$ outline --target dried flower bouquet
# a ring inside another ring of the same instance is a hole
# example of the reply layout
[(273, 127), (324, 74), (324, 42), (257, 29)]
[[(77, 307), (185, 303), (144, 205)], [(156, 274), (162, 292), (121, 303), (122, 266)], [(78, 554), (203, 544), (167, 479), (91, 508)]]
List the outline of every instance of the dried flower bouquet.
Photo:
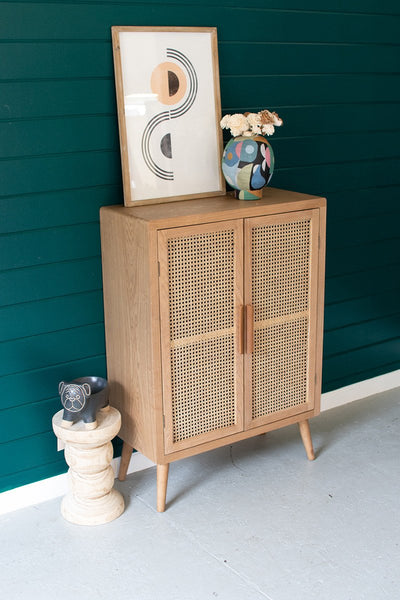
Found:
[(220, 122), (221, 128), (226, 129), (230, 129), (232, 136), (236, 137), (241, 135), (245, 136), (260, 135), (264, 134), (270, 136), (275, 132), (275, 127), (283, 124), (282, 120), (276, 112), (271, 112), (265, 109), (257, 113), (251, 113), (247, 112), (243, 114), (238, 113), (231, 115), (229, 114), (224, 116)]

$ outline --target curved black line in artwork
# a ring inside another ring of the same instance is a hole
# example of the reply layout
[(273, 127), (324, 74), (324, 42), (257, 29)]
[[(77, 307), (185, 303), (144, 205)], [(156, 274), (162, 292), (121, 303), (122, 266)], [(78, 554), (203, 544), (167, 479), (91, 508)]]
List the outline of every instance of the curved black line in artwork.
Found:
[(173, 58), (184, 66), (189, 76), (189, 92), (185, 101), (181, 107), (171, 110), (171, 118), (177, 118), (187, 112), (191, 107), (196, 99), (198, 88), (198, 81), (196, 72), (190, 60), (183, 54), (179, 51), (173, 49), (167, 48), (167, 58)]
[(152, 158), (150, 150), (150, 138), (155, 128), (161, 123), (167, 120), (178, 118), (187, 112), (193, 104), (196, 98), (198, 90), (198, 80), (196, 72), (191, 62), (184, 54), (177, 50), (171, 48), (167, 48), (167, 57), (172, 58), (184, 66), (189, 78), (188, 93), (187, 97), (183, 104), (178, 108), (168, 111), (164, 111), (153, 117), (146, 126), (143, 132), (141, 145), (143, 158), (147, 166), (152, 173), (158, 177), (165, 180), (174, 180), (174, 175), (172, 171), (168, 171), (158, 166)]
[(141, 146), (143, 158), (147, 166), (152, 173), (158, 177), (167, 180), (173, 180), (173, 172), (165, 170), (160, 167), (156, 164), (151, 156), (150, 149), (150, 138), (155, 128), (161, 123), (170, 119), (169, 111), (165, 111), (153, 117), (148, 123), (143, 133)]

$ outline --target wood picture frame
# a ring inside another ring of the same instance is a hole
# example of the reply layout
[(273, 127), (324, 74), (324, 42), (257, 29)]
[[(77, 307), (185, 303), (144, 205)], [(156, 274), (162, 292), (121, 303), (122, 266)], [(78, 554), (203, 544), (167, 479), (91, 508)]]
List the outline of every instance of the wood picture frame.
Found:
[(223, 148), (220, 124), (221, 114), (217, 37), (217, 30), (213, 27), (160, 27), (112, 26), (112, 37), (124, 196), (124, 206), (160, 203), (202, 197), (221, 195), (225, 193), (225, 182), (221, 169), (221, 159)]

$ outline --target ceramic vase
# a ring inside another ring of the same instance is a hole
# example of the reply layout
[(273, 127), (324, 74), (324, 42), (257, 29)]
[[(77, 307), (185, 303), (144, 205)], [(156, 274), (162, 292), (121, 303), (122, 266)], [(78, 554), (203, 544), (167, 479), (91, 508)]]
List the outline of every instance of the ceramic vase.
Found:
[(222, 158), (222, 171), (227, 182), (235, 191), (235, 197), (244, 200), (255, 200), (262, 197), (262, 188), (268, 184), (272, 176), (274, 168), (274, 156), (272, 148), (266, 138), (260, 135), (255, 135), (251, 136), (239, 136), (231, 139), (225, 147)]

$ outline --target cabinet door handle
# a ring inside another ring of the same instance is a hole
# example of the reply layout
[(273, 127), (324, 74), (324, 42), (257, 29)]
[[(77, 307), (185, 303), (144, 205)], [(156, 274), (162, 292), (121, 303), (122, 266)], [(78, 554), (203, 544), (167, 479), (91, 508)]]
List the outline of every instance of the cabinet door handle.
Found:
[(239, 354), (244, 354), (244, 306), (239, 306), (237, 310), (237, 326), (238, 346), (238, 350)]
[(246, 305), (246, 352), (250, 354), (253, 353), (254, 347), (254, 310), (252, 305)]

